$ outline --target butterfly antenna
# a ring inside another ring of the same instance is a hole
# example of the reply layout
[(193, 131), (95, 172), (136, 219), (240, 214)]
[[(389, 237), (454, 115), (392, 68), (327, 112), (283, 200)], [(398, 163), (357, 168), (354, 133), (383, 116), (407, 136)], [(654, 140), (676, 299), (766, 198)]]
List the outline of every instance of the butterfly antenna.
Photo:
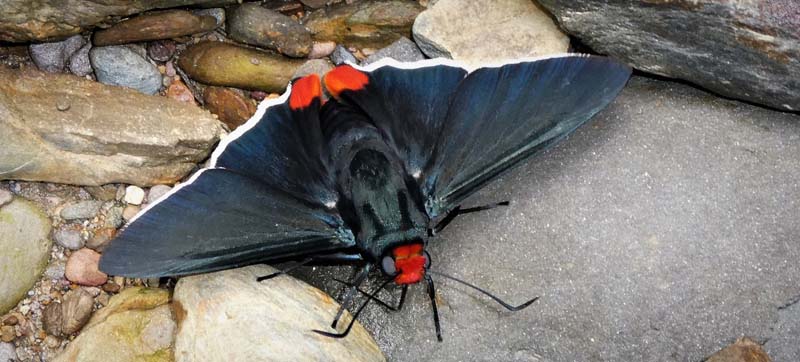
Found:
[(408, 290), (409, 285), (408, 284), (404, 284), (406, 285), (403, 285), (401, 294), (399, 302), (397, 307), (396, 308), (397, 311), (400, 311), (402, 308), (406, 299), (406, 295)]
[(384, 287), (390, 283), (393, 279), (389, 279), (384, 282), (377, 288), (373, 292), (369, 294), (369, 298), (361, 305), (352, 317), (352, 318), (346, 329), (341, 333), (335, 333), (327, 332), (319, 330), (314, 330), (312, 331), (321, 335), (333, 338), (342, 338), (347, 336), (351, 330), (358, 317), (368, 304), (370, 301), (375, 299), (375, 295), (377, 295)]
[(430, 270), (429, 273), (433, 274), (455, 281), (471, 288), (478, 291), (491, 298), (508, 310), (511, 311), (518, 311), (523, 309), (529, 306), (540, 298), (536, 297), (528, 301), (517, 306), (510, 305), (496, 296), (485, 290), (472, 284), (458, 278), (439, 272)]
[[(373, 297), (366, 291), (360, 288), (357, 288), (357, 291), (363, 295), (371, 299), (380, 305), (392, 311), (398, 311), (399, 309), (398, 307), (394, 307), (390, 305), (386, 302), (377, 297)], [(332, 279), (335, 281), (349, 286), (350, 284), (349, 282), (335, 278)], [(403, 295), (401, 295), (401, 303), (402, 301)]]
[(426, 273), (424, 278), (427, 284), (427, 288), (428, 292), (431, 302), (436, 333), (438, 341), (440, 342), (444, 341), (441, 335), (441, 328), (439, 318), (437, 305), (436, 300), (436, 295), (434, 283), (430, 275)]
[(346, 292), (343, 298), (339, 308), (331, 325), (331, 328), (335, 329), (346, 307), (352, 300), (358, 287), (365, 281), (369, 273), (372, 264), (366, 264), (359, 272), (352, 283), (349, 283), (349, 287)]
[(280, 275), (286, 274), (291, 271), (296, 269), (309, 263), (314, 259), (310, 258), (307, 258), (303, 260), (293, 265), (292, 265), (285, 269), (263, 276), (257, 277), (256, 281), (259, 282), (266, 280), (271, 279)]

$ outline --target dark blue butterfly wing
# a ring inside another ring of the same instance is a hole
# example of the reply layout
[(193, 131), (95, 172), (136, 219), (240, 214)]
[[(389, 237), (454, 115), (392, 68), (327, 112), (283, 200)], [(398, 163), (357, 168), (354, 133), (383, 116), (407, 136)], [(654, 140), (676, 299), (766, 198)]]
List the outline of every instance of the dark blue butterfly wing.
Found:
[(100, 269), (108, 274), (135, 277), (155, 277), (207, 272), (277, 259), (333, 252), (356, 245), (353, 236), (336, 213), (322, 206), (313, 207), (252, 177), (224, 169), (203, 169), (167, 196), (151, 206), (124, 228), (104, 252), (100, 264)]
[(423, 193), (428, 197), (428, 211), (431, 217), (436, 217), (459, 205), (463, 200), (500, 174), (538, 151), (550, 146), (570, 133), (610, 103), (624, 86), (631, 72), (629, 67), (609, 58), (579, 55), (567, 55), (558, 57), (474, 70), (461, 82), (452, 101), (433, 154), (435, 158), (424, 171)]

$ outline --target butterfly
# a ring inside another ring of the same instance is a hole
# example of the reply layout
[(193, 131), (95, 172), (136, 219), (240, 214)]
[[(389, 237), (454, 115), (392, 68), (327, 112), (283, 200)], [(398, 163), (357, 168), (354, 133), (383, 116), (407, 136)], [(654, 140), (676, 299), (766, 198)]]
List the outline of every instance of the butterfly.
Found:
[[(119, 233), (102, 255), (99, 268), (108, 274), (135, 277), (175, 276), (202, 273), (259, 263), (296, 262), (294, 267), (309, 264), (351, 264), (359, 266), (332, 327), (358, 290), (372, 298), (390, 282), (402, 286), (399, 310), (409, 285), (425, 282), (433, 307), (437, 338), (441, 340), (432, 274), (449, 278), (482, 292), (514, 311), (529, 306), (536, 298), (516, 307), (463, 280), (431, 270), (431, 256), (425, 249), (439, 230), (457, 215), (493, 207), (461, 208), (464, 200), (509, 169), (566, 137), (614, 99), (629, 79), (631, 68), (610, 58), (577, 54), (564, 54), (467, 70), (453, 61), (438, 59), (401, 64), (388, 58), (365, 67), (340, 65), (321, 77), (313, 74), (291, 81), (282, 97), (262, 102), (253, 118), (223, 139), (213, 153), (208, 165), (137, 215)], [(358, 288), (375, 269), (383, 274), (379, 289), (369, 293)], [(316, 332), (333, 337), (346, 336), (353, 322), (342, 333)]]

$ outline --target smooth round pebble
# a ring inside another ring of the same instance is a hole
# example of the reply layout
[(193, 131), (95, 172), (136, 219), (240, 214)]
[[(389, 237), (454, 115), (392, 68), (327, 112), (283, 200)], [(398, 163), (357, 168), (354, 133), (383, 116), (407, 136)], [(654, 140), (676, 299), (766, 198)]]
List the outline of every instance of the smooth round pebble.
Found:
[(66, 265), (65, 274), (68, 280), (81, 285), (92, 286), (98, 286), (104, 284), (107, 280), (108, 276), (99, 270), (99, 264), (100, 254), (90, 249), (85, 248), (74, 252), (69, 258)]
[(12, 342), (15, 338), (16, 340), (16, 335), (15, 328), (12, 326), (3, 326), (1, 327), (0, 328), (0, 340), (2, 340), (2, 342)]
[(148, 193), (147, 199), (149, 204), (157, 200), (169, 192), (173, 188), (167, 185), (156, 185), (151, 187)]
[(18, 358), (14, 344), (5, 342), (0, 342), (0, 361), (14, 361)]
[(103, 204), (103, 201), (95, 200), (83, 200), (81, 201), (73, 202), (66, 205), (60, 212), (61, 217), (66, 220), (84, 219), (93, 218), (97, 213)]
[(57, 262), (48, 266), (44, 272), (44, 276), (50, 279), (56, 280), (64, 278), (65, 274), (65, 263), (61, 262)]
[(145, 193), (143, 189), (139, 187), (134, 185), (126, 186), (124, 201), (129, 204), (136, 205), (141, 205), (145, 197)]
[(84, 243), (80, 231), (77, 226), (71, 225), (64, 225), (54, 232), (53, 237), (55, 239), (56, 243), (67, 249), (72, 250), (77, 250), (83, 247)]
[(135, 205), (128, 205), (123, 209), (122, 214), (122, 218), (127, 222), (128, 222), (134, 218), (138, 213), (141, 209), (139, 206)]
[(329, 56), (333, 52), (336, 47), (336, 43), (331, 41), (326, 42), (317, 42), (313, 43), (311, 50), (307, 58), (314, 59), (322, 58)]

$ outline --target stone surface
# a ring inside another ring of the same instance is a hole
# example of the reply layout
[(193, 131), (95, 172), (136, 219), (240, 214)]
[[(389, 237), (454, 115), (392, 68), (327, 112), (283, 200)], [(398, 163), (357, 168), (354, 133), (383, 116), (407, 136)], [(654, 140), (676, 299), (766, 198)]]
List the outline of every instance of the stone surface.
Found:
[(128, 47), (124, 46), (107, 46), (105, 47), (95, 47), (90, 50), (90, 59), (98, 81), (105, 84), (132, 88), (146, 94), (156, 94), (160, 89), (162, 85), (161, 75), (156, 67), (147, 61), (144, 57)]
[[(763, 342), (774, 361), (795, 361), (800, 353), (796, 339), (800, 328), (800, 242), (800, 206), (800, 117), (720, 98), (685, 85), (634, 77), (618, 99), (592, 121), (556, 147), (502, 177), (464, 203), (466, 208), (510, 199), (511, 206), (458, 217), (430, 243), (432, 269), (452, 274), (486, 289), (514, 305), (537, 295), (542, 298), (524, 311), (510, 313), (478, 293), (436, 276), (444, 343), (436, 342), (428, 299), (423, 285), (412, 286), (402, 312), (392, 313), (370, 305), (361, 319), (391, 361), (466, 361), (701, 361), (744, 335)], [(330, 280), (330, 276), (352, 277), (326, 268), (306, 269), (306, 279), (332, 293), (340, 291), (341, 285)], [(393, 289), (395, 299), (385, 292), (380, 297), (395, 302), (400, 290)]]
[(95, 32), (93, 38), (93, 44), (98, 47), (164, 39), (169, 39), (182, 36), (211, 31), (217, 27), (217, 20), (210, 16), (200, 16), (184, 10), (169, 10), (141, 15), (125, 21), (120, 22), (107, 29)]
[(540, 9), (531, 0), (503, 0), (493, 1), (491, 5), (481, 2), (466, 0), (440, 0), (418, 16), (414, 23), (413, 30), (414, 39), (425, 54), (432, 58), (443, 57), (455, 59), (472, 66), (477, 66), (483, 63), (566, 52), (569, 45), (569, 38), (561, 32), (549, 15)]
[(13, 343), (0, 342), (0, 361), (13, 361), (17, 358), (16, 349)]
[(29, 47), (31, 58), (38, 68), (44, 71), (51, 72), (59, 72), (63, 71), (70, 57), (77, 51), (86, 44), (86, 40), (81, 35), (76, 35), (61, 41), (55, 42), (31, 44)]
[(203, 95), (205, 106), (210, 112), (218, 116), (219, 120), (226, 124), (231, 131), (244, 123), (256, 113), (256, 105), (251, 101), (247, 99), (241, 91), (236, 89), (212, 86), (205, 88)]
[(92, 236), (86, 241), (85, 246), (89, 248), (98, 252), (102, 252), (107, 245), (110, 241), (116, 234), (116, 229), (112, 227), (108, 227), (95, 230)]
[(156, 201), (165, 195), (170, 191), (171, 191), (172, 187), (167, 185), (156, 185), (152, 187), (148, 192), (147, 199), (148, 203), (152, 203)]
[(93, 362), (108, 361), (111, 355), (116, 362), (141, 361), (154, 362), (173, 361), (172, 348), (176, 326), (170, 307), (166, 304), (170, 296), (166, 290), (160, 290), (137, 288), (128, 288), (112, 298), (107, 306), (95, 313), (82, 331), (54, 361), (59, 362)]
[(93, 70), (89, 56), (89, 53), (92, 47), (92, 43), (88, 43), (72, 54), (72, 55), (69, 59), (68, 64), (68, 68), (70, 72), (78, 76), (85, 76), (92, 73)]
[(67, 249), (72, 250), (77, 250), (83, 247), (84, 243), (81, 236), (80, 225), (61, 225), (53, 234), (53, 238), (56, 243), (61, 246)]
[(380, 1), (364, 1), (340, 5), (314, 11), (305, 20), (305, 24), (312, 32), (316, 41), (331, 41), (341, 44), (358, 47), (382, 48), (392, 43), (402, 36), (410, 37), (414, 20), (423, 9), (417, 2), (398, 0), (382, 0)]
[(196, 105), (196, 102), (193, 94), (184, 82), (178, 77), (174, 77), (172, 81), (167, 88), (166, 92), (166, 96), (171, 99), (175, 100), (179, 102)]
[[(0, 145), (0, 179), (17, 179), (85, 185), (100, 185), (117, 182), (141, 185), (176, 182), (206, 157), (222, 132), (221, 125), (207, 111), (160, 97), (150, 97), (129, 89), (108, 86), (69, 75), (47, 74), (30, 69), (12, 70), (0, 67)], [(69, 104), (68, 111), (58, 111), (58, 104)]]
[(800, 44), (800, 3), (794, 0), (742, 1), (689, 0), (667, 1), (662, 0), (641, 2), (584, 0), (567, 2), (551, 0), (541, 0), (541, 4), (548, 8), (559, 20), (560, 25), (598, 52), (614, 56), (643, 71), (686, 80), (728, 97), (750, 101), (785, 110), (800, 111)]
[(157, 40), (159, 41), (150, 42), (147, 47), (147, 52), (148, 56), (154, 60), (161, 62), (166, 62), (172, 59), (175, 54), (177, 48), (175, 42), (171, 40)]
[(231, 44), (218, 42), (203, 42), (189, 47), (181, 55), (178, 64), (190, 77), (197, 81), (211, 85), (224, 86), (273, 92), (280, 92), (284, 90), (291, 78), (290, 77), (299, 66), (303, 64), (303, 60), (295, 60), (268, 53)]
[(0, 342), (11, 342), (15, 340), (17, 336), (16, 335), (16, 331), (14, 327), (5, 325), (1, 327), (0, 328)]
[(317, 42), (313, 43), (311, 50), (308, 55), (308, 58), (313, 59), (323, 58), (329, 56), (333, 52), (336, 47), (336, 42), (326, 41), (328, 42)]
[(362, 65), (366, 65), (377, 61), (384, 58), (392, 58), (401, 62), (411, 62), (425, 59), (425, 55), (421, 51), (416, 44), (407, 38), (402, 37), (387, 47), (379, 50), (365, 59)]
[(332, 62), (336, 65), (345, 64), (345, 63), (358, 64), (358, 61), (353, 54), (348, 51), (345, 47), (341, 45), (337, 45), (330, 57)]
[(771, 360), (760, 344), (746, 337), (743, 337), (736, 340), (736, 342), (726, 347), (708, 358), (703, 362), (771, 362)]
[(107, 21), (114, 17), (124, 17), (139, 13), (147, 10), (191, 5), (212, 6), (237, 3), (238, 0), (104, 0), (100, 2), (77, 0), (46, 1), (32, 2), (28, 0), (5, 0), (0, 3), (0, 11), (3, 15), (0, 19), (0, 41), (21, 42), (55, 40), (65, 38), (91, 28), (96, 24)]
[(0, 207), (1, 207), (13, 201), (13, 194), (9, 191), (4, 189), (0, 189)]
[(234, 40), (259, 47), (275, 50), (290, 57), (304, 57), (309, 54), (312, 45), (311, 34), (304, 26), (287, 16), (263, 7), (256, 3), (246, 3), (229, 10), (227, 14), (227, 32), (229, 37)]
[(322, 79), (325, 74), (329, 71), (335, 67), (329, 60), (325, 59), (312, 59), (305, 62), (302, 66), (298, 68), (292, 76), (293, 79), (306, 76), (312, 74), (316, 74)]
[(129, 204), (136, 205), (140, 205), (143, 203), (145, 196), (145, 191), (140, 187), (134, 185), (130, 185), (126, 187), (124, 201)]
[(84, 248), (72, 253), (67, 261), (65, 269), (65, 275), (67, 279), (79, 285), (92, 286), (98, 286), (104, 284), (107, 280), (108, 276), (99, 270), (98, 266), (100, 257), (100, 254), (90, 249)]
[(179, 323), (174, 354), (177, 361), (305, 361), (382, 361), (384, 357), (367, 332), (357, 322), (346, 339), (330, 339), (314, 333), (312, 329), (327, 330), (338, 306), (330, 297), (309, 285), (287, 276), (275, 278), (266, 283), (256, 282), (256, 277), (272, 273), (276, 269), (262, 265), (180, 278), (172, 299)]
[(80, 330), (88, 321), (92, 313), (94, 305), (94, 299), (92, 295), (81, 287), (67, 292), (60, 303), (52, 303), (47, 306), (44, 313), (43, 325), (46, 332), (51, 335), (57, 336), (74, 334)]
[(136, 216), (141, 209), (142, 208), (136, 205), (128, 205), (123, 209), (122, 213), (122, 217), (124, 221), (128, 222)]
[(0, 208), (0, 264), (0, 316), (17, 304), (40, 277), (47, 264), (52, 243), (49, 238), (50, 230), (50, 221), (41, 209), (29, 201), (16, 197), (12, 202)]
[(86, 219), (94, 217), (98, 212), (103, 204), (103, 201), (95, 200), (84, 200), (80, 201), (72, 202), (65, 205), (60, 212), (60, 216), (65, 220)]

